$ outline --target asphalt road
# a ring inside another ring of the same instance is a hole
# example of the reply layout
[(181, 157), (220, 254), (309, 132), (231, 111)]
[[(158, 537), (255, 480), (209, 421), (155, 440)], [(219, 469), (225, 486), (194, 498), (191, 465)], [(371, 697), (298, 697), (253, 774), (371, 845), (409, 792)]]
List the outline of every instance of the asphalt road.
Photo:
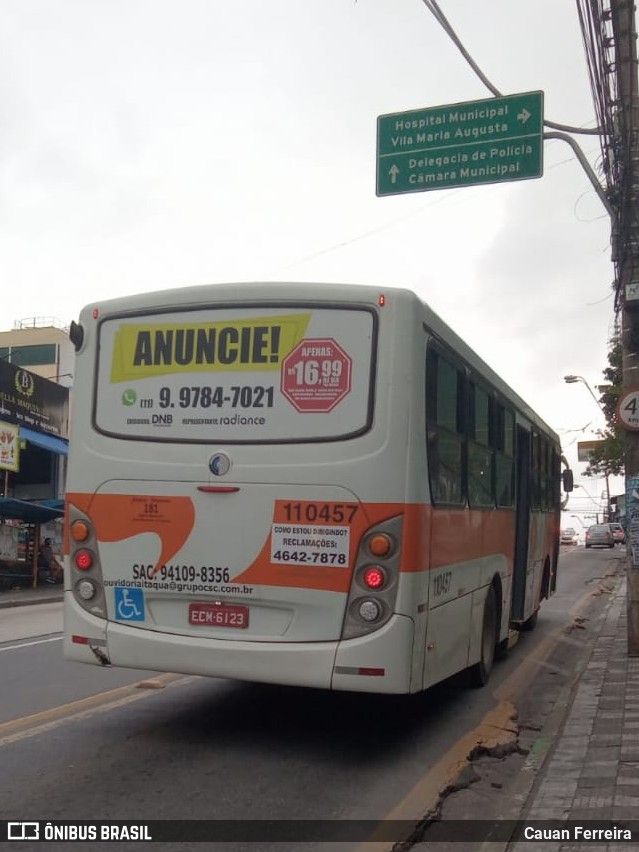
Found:
[(62, 602), (4, 609), (0, 610), (0, 678), (2, 686), (0, 697), (0, 724), (19, 717), (30, 715), (124, 685), (135, 683), (145, 677), (145, 673), (114, 669), (102, 669), (75, 665), (62, 659)]
[[(618, 552), (570, 548), (562, 552), (557, 595), (544, 605), (537, 629), (524, 637), (495, 669), (488, 688), (470, 691), (459, 677), (413, 699), (279, 688), (200, 678), (155, 676), (150, 673), (101, 669), (66, 663), (61, 657), (61, 605), (19, 608), (7, 619), (2, 612), (0, 636), (0, 819), (133, 819), (261, 819), (266, 820), (419, 819), (466, 740), (500, 700), (518, 701), (518, 693), (529, 687), (528, 668), (550, 651), (575, 616), (575, 605), (586, 602)], [(258, 848), (238, 841), (213, 847), (228, 852)], [(260, 850), (292, 849), (290, 844), (260, 843)], [(188, 844), (154, 844), (155, 849), (188, 849)], [(16, 843), (16, 849), (27, 852), (32, 843)], [(297, 842), (294, 849), (319, 848)]]

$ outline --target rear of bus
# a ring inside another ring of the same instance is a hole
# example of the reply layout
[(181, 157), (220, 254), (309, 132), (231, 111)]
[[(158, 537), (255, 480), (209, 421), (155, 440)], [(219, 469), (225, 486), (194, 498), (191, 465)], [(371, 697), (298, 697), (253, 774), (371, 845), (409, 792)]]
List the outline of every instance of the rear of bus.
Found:
[(416, 297), (405, 291), (331, 285), (250, 284), (192, 288), (125, 298), (86, 307), (72, 332), (77, 358), (67, 490), (66, 549), (65, 656), (79, 662), (325, 688), (403, 693), (422, 689), (421, 668), (413, 665), (415, 585), (427, 583), (414, 534), (407, 540), (407, 469), (414, 465), (411, 405), (423, 399), (409, 387), (412, 375), (423, 375), (413, 338), (421, 329)]

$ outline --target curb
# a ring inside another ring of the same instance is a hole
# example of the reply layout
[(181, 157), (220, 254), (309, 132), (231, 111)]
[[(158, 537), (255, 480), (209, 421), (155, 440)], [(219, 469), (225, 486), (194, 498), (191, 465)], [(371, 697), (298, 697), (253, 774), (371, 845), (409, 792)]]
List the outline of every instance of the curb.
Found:
[[(543, 769), (549, 756), (557, 745), (557, 739), (567, 719), (582, 676), (592, 656), (594, 643), (589, 648), (586, 657), (581, 659), (571, 678), (559, 692), (554, 707), (542, 729), (538, 734), (519, 776), (511, 788), (510, 800), (507, 807), (495, 818), (500, 821), (516, 821), (521, 819), (536, 782), (540, 780)], [(505, 842), (488, 840), (483, 842), (478, 852), (504, 852), (511, 847), (512, 841)], [(603, 611), (607, 614), (613, 605), (614, 599), (624, 587), (625, 575), (620, 575), (614, 592)], [(607, 620), (603, 616), (598, 636)]]
[(9, 600), (3, 600), (0, 593), (0, 609), (20, 607), (43, 604), (64, 602), (64, 594), (63, 592), (59, 594), (48, 596), (43, 596), (29, 597), (28, 595), (23, 598), (16, 597)]

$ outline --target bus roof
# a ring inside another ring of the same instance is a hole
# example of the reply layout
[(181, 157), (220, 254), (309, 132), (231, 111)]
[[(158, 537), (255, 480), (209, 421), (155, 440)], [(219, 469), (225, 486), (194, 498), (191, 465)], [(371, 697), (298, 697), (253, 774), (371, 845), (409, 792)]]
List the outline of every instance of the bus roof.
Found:
[(97, 311), (99, 316), (151, 310), (166, 311), (207, 306), (214, 302), (218, 305), (257, 301), (274, 303), (287, 301), (336, 302), (366, 304), (379, 307), (381, 297), (393, 299), (411, 304), (422, 311), (422, 320), (425, 330), (438, 338), (487, 381), (518, 411), (559, 444), (559, 436), (453, 329), (412, 290), (393, 286), (307, 282), (246, 282), (197, 285), (136, 294), (86, 305), (82, 312), (83, 318)]

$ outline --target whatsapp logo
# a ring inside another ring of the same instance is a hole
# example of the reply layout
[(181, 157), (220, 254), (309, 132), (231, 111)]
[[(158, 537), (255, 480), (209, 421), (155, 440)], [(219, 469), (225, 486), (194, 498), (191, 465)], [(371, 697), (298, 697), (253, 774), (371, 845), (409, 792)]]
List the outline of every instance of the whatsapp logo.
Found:
[(131, 389), (126, 389), (122, 394), (122, 401), (123, 405), (128, 406), (134, 405), (137, 399), (137, 394), (135, 390)]

